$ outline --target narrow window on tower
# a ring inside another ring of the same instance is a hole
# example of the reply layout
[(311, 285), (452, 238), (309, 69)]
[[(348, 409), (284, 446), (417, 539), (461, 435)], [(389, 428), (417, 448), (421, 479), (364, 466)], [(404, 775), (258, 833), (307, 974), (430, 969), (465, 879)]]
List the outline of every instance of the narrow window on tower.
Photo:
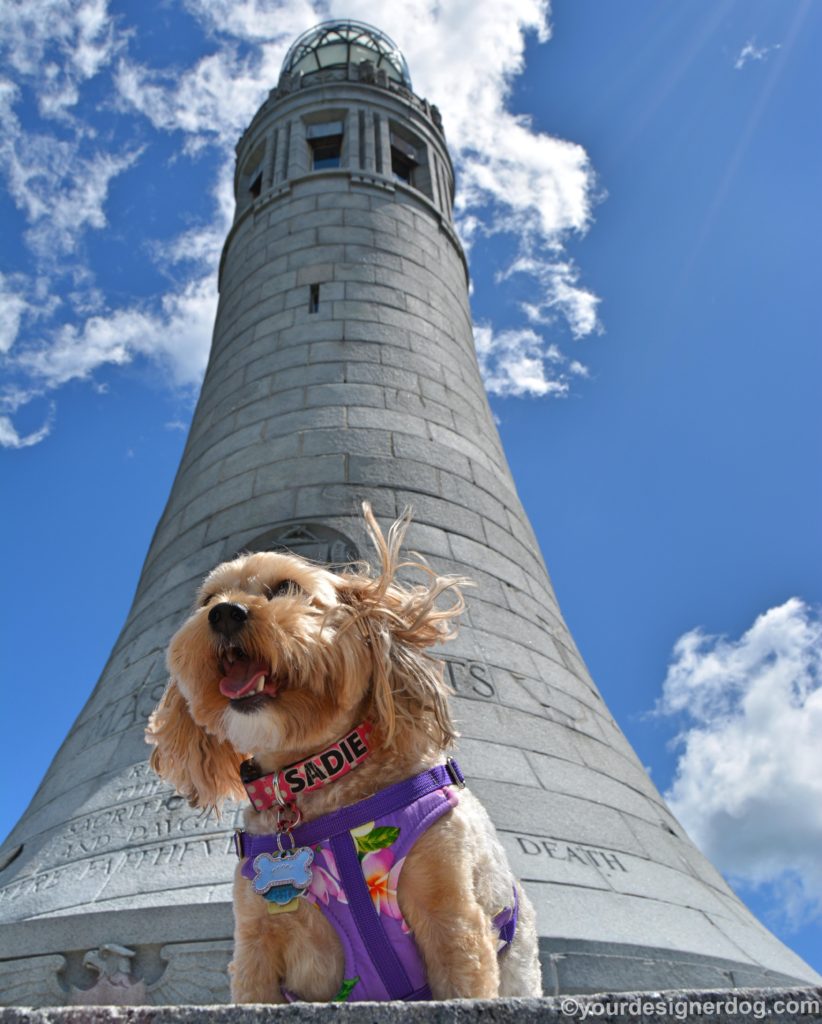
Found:
[(245, 206), (261, 196), (263, 183), (263, 163), (265, 148), (264, 144), (259, 144), (244, 163), (239, 184), (238, 206)]
[(423, 139), (410, 131), (404, 123), (390, 121), (389, 128), (391, 170), (394, 180), (409, 185), (433, 199), (434, 193), (431, 162), (427, 144)]
[(320, 285), (317, 283), (310, 285), (309, 307), (308, 312), (312, 314), (318, 313), (319, 309), (320, 289)]
[(410, 185), (414, 185), (414, 172), (419, 162), (416, 148), (409, 142), (399, 136), (392, 131), (390, 135), (391, 149), (391, 165), (392, 173), (395, 179)]
[(359, 109), (358, 116), (359, 159), (359, 167), (364, 169), (366, 165), (365, 111)]
[(307, 125), (306, 134), (310, 150), (311, 162), (311, 170), (317, 170), (341, 167), (343, 132), (343, 121), (318, 124)]

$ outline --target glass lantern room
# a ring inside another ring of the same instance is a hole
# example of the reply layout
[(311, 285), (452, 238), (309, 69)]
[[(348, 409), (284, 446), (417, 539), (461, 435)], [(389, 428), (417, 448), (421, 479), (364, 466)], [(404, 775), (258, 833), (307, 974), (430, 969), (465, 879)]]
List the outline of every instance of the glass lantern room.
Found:
[(323, 22), (304, 33), (292, 44), (284, 60), (282, 71), (294, 74), (308, 73), (327, 68), (342, 66), (367, 60), (373, 62), (377, 69), (384, 69), (390, 78), (411, 90), (411, 79), (405, 59), (396, 45), (384, 32), (364, 23), (350, 20), (340, 21)]

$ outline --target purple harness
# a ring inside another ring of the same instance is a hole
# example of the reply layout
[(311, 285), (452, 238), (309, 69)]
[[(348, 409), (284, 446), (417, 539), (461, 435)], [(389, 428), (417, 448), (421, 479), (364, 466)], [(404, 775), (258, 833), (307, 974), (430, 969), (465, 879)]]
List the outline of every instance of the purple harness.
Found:
[[(397, 903), (397, 889), (405, 858), (417, 839), (439, 818), (459, 802), (452, 786), (464, 787), (464, 778), (456, 762), (452, 760), (386, 789), (372, 797), (293, 829), (294, 844), (314, 850), (311, 881), (304, 895), (331, 922), (343, 946), (345, 962), (342, 987), (332, 1001), (395, 1000), (415, 1001), (432, 999), (421, 956)], [(245, 859), (241, 870), (244, 878), (254, 879), (254, 859), (261, 853), (277, 853), (277, 836), (237, 832), (237, 851)], [(498, 951), (502, 952), (514, 939), (517, 917), (517, 895), (514, 887), (512, 907), (506, 907), (492, 919), (499, 936)], [(299, 998), (285, 991), (289, 1001)]]

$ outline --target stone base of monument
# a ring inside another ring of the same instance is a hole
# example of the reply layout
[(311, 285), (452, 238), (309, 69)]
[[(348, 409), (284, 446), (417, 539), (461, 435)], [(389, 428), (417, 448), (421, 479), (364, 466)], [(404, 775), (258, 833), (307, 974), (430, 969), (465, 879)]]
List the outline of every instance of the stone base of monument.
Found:
[(0, 1024), (196, 1024), (255, 1024), (262, 1021), (276, 1021), (285, 1024), (307, 1024), (331, 1021), (338, 1024), (486, 1024), (580, 1024), (584, 1021), (614, 1022), (640, 1021), (644, 1024), (673, 1024), (696, 1021), (718, 1024), (748, 1024), (752, 1021), (806, 1024), (822, 1021), (822, 988), (772, 988), (764, 989), (688, 990), (553, 997), (539, 999), (463, 1000), (421, 1003), (360, 1003), (268, 1005), (156, 1006), (85, 1006), (32, 1009), (23, 1007), (0, 1008)]

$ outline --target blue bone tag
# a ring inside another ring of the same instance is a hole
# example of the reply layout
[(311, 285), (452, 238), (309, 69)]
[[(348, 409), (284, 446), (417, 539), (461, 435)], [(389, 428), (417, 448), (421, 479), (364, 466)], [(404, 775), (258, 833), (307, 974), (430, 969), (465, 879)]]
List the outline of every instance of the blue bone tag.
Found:
[[(307, 888), (312, 878), (311, 864), (314, 856), (313, 851), (307, 847), (301, 847), (276, 854), (262, 853), (257, 856), (253, 863), (255, 874), (253, 883), (256, 893), (265, 894), (275, 887), (294, 888), (301, 891)], [(276, 902), (281, 902), (277, 897), (273, 897)], [(289, 899), (293, 897), (293, 892)]]

